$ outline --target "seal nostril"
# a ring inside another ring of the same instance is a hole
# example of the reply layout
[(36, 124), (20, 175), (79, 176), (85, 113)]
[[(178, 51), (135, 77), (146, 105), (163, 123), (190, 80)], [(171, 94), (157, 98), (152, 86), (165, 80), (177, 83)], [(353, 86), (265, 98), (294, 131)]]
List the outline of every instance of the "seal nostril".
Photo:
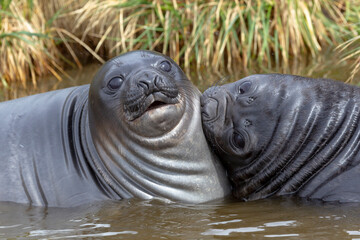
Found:
[(140, 80), (138, 86), (143, 87), (145, 89), (149, 89), (149, 84), (144, 80)]
[(164, 82), (162, 77), (157, 75), (154, 77), (154, 84), (156, 87), (160, 87), (164, 85)]
[(151, 93), (153, 91), (154, 87), (152, 82), (145, 80), (139, 80), (138, 85), (138, 87), (142, 87), (144, 89), (145, 93)]

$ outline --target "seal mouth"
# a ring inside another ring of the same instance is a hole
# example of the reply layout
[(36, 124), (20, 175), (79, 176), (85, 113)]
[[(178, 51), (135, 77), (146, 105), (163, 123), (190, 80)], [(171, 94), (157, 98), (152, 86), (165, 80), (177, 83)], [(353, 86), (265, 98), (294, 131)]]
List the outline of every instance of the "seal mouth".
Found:
[(149, 112), (155, 111), (163, 108), (166, 107), (177, 104), (179, 101), (177, 97), (175, 97), (171, 98), (160, 92), (157, 92), (150, 94), (142, 99), (142, 103), (138, 104), (136, 110), (131, 112), (131, 115), (128, 116), (128, 121), (132, 121), (136, 119)]
[(154, 102), (149, 105), (145, 111), (149, 111), (159, 108), (163, 107), (170, 104), (167, 103), (162, 101), (156, 100)]
[(146, 112), (164, 107), (170, 105), (172, 105), (178, 103), (178, 101), (176, 97), (174, 98), (170, 98), (162, 93), (160, 92), (156, 92), (152, 94), (151, 94), (145, 99), (142, 112), (141, 115), (145, 113)]

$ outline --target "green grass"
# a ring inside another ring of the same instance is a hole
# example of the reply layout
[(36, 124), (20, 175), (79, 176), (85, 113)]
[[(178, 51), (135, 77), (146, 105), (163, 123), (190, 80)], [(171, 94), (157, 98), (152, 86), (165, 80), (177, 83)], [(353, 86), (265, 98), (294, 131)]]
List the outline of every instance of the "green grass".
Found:
[(82, 67), (82, 62), (90, 56), (101, 63), (108, 59), (121, 53), (136, 49), (146, 49), (159, 51), (167, 54), (180, 64), (188, 73), (210, 67), (213, 71), (234, 71), (233, 66), (240, 66), (246, 70), (254, 64), (263, 65), (269, 68), (289, 65), (293, 61), (307, 56), (316, 57), (325, 49), (338, 47), (337, 51), (343, 54), (343, 60), (356, 59), (352, 75), (352, 79), (360, 68), (359, 22), (360, 2), (340, 0), (314, 0), (310, 1), (294, 0), (272, 0), (260, 1), (256, 0), (214, 1), (199, 0), (195, 1), (155, 0), (151, 1), (141, 0), (91, 0), (85, 1), (65, 0), (1, 0), (0, 5), (0, 57), (5, 64), (0, 65), (0, 84), (7, 86), (14, 82), (26, 85), (28, 81), (35, 85), (39, 76), (50, 73), (60, 78), (60, 74), (66, 66)]

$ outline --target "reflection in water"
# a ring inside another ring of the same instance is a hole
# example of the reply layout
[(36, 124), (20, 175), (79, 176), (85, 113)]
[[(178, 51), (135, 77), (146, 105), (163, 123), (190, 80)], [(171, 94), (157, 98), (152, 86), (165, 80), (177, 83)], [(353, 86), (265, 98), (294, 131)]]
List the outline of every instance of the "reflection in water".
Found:
[(107, 202), (71, 209), (29, 207), (10, 203), (0, 203), (0, 238), (62, 239), (85, 238), (130, 239), (258, 239), (266, 238), (281, 239), (354, 239), (360, 237), (360, 217), (358, 213), (359, 205), (355, 204), (342, 205), (333, 203), (308, 202), (303, 200), (287, 198), (269, 199), (251, 202), (239, 202), (233, 201), (217, 202), (199, 205), (191, 205), (171, 204), (155, 200), (142, 201), (133, 199), (116, 202)]
[(239, 219), (233, 219), (235, 220), (223, 221), (211, 223), (207, 224), (210, 225), (218, 225), (232, 223), (236, 222), (240, 222), (243, 220)]
[(255, 232), (264, 231), (265, 229), (258, 227), (243, 227), (241, 228), (220, 229), (210, 229), (205, 232), (201, 233), (203, 235), (217, 235), (226, 236), (231, 234), (229, 233), (244, 233)]
[(273, 222), (265, 223), (264, 226), (268, 227), (272, 227), (287, 226), (294, 226), (296, 225), (296, 221), (295, 220), (292, 220), (288, 221), (283, 221)]
[(300, 235), (298, 234), (276, 234), (274, 235), (265, 235), (263, 236), (269, 238), (273, 238), (288, 237), (297, 237)]

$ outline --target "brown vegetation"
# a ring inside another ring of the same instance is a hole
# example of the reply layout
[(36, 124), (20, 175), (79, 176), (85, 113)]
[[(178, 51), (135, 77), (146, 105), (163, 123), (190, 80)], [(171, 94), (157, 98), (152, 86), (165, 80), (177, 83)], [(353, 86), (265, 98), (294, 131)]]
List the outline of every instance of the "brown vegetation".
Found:
[[(132, 0), (134, 1), (116, 0), (61, 1), (57, 0), (8, 0), (1, 3), (0, 20), (0, 77), (2, 85), (6, 86), (13, 82), (20, 83), (24, 86), (29, 82), (36, 86), (38, 76), (50, 73), (60, 79), (60, 74), (67, 65), (81, 67), (83, 62), (90, 57), (100, 62), (123, 52), (138, 49), (156, 50), (169, 55), (184, 67), (187, 72), (204, 68), (210, 68), (215, 71), (231, 70), (234, 64), (240, 64), (246, 69), (253, 61), (269, 67), (288, 64), (292, 60), (306, 55), (317, 56), (324, 47), (334, 47), (348, 40), (344, 47), (353, 46), (357, 40), (360, 4), (358, 1), (332, 0), (321, 0), (303, 1), (299, 0), (281, 1), (274, 0), (260, 1), (251, 0), (219, 1)], [(349, 58), (360, 55), (359, 51), (353, 51), (344, 56)], [(353, 72), (359, 71), (359, 60)]]

